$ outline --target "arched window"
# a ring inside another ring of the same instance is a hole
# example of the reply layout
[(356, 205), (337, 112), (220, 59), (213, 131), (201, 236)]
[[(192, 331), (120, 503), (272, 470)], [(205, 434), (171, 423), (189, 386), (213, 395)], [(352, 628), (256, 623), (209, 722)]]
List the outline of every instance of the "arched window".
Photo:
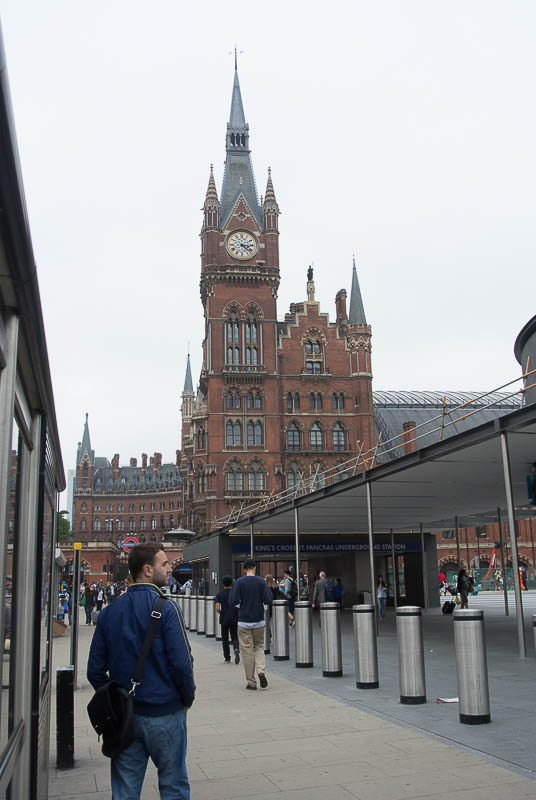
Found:
[[(228, 409), (232, 409), (234, 401), (233, 394), (232, 392), (228, 392), (226, 396), (226, 406)], [(231, 360), (232, 362), (232, 357)]]
[(241, 429), (241, 425), (239, 421), (235, 421), (233, 424), (233, 445), (237, 446), (242, 444)]
[(321, 488), (325, 486), (325, 481), (324, 466), (320, 462), (316, 462), (311, 465), (312, 485), (314, 490)]
[(257, 392), (249, 392), (247, 398), (247, 409), (261, 409), (261, 395)]
[(129, 504), (129, 512), (134, 512), (134, 504), (130, 503), (132, 504)]
[(227, 363), (231, 365), (232, 365), (233, 361), (233, 349), (232, 347), (228, 347), (227, 350)]
[(145, 517), (142, 517), (140, 520), (140, 529), (142, 530), (146, 530), (147, 528), (147, 523)]
[(164, 516), (162, 516), (160, 520), (160, 527), (161, 529), (165, 529), (166, 527), (166, 521)]
[(117, 527), (118, 531), (124, 531), (125, 527), (125, 524), (123, 519), (119, 519), (117, 523)]
[(86, 531), (87, 529), (87, 524), (86, 519), (82, 519), (80, 523), (80, 530), (82, 531)]
[(296, 423), (292, 423), (289, 427), (287, 431), (287, 449), (291, 451), (295, 451), (300, 450), (300, 432), (298, 427)]
[(151, 517), (150, 525), (152, 531), (156, 530), (156, 521), (155, 517)]
[(240, 363), (239, 355), (240, 351), (239, 352), (239, 347), (235, 347), (234, 350), (234, 364), (237, 365)]
[(300, 397), (298, 392), (297, 391), (294, 395), (294, 407), (295, 409), (299, 409), (300, 407)]
[(174, 516), (172, 515), (170, 515), (169, 520), (169, 527), (172, 528), (174, 527)]
[(249, 467), (248, 472), (248, 487), (249, 491), (259, 491), (263, 489), (264, 477), (260, 464), (256, 461), (253, 461)]
[(200, 428), (197, 433), (197, 447), (199, 450), (207, 448), (206, 447), (206, 433), (204, 429)]
[(248, 319), (246, 325), (246, 344), (257, 344), (257, 324), (255, 316), (253, 312), (249, 312)]
[(236, 409), (240, 409), (241, 407), (241, 399), (240, 395), (237, 391), (234, 395), (233, 402), (235, 410)]
[(128, 527), (129, 531), (134, 531), (135, 529), (135, 522), (133, 518), (131, 517), (129, 518)]
[(333, 393), (332, 398), (332, 409), (344, 409), (344, 393)]
[(101, 529), (101, 522), (100, 518), (95, 518), (93, 522), (93, 530), (96, 531), (100, 531)]
[(241, 491), (243, 487), (243, 478), (241, 469), (239, 463), (235, 461), (232, 461), (227, 476), (227, 489), (231, 491)]
[(256, 347), (246, 347), (246, 364), (250, 366), (258, 364), (258, 351)]
[(81, 506), (81, 512), (87, 512), (87, 506), (85, 502), (83, 502)]
[(227, 336), (227, 345), (239, 343), (239, 320), (237, 312), (233, 310), (229, 316), (226, 326)]
[(233, 422), (229, 419), (226, 424), (226, 446), (232, 446), (233, 444)]
[(343, 427), (340, 423), (336, 423), (333, 430), (333, 449), (336, 450), (341, 451), (345, 449), (345, 432)]
[(292, 393), (288, 392), (287, 397), (287, 410), (292, 412), (293, 410), (293, 397)]
[(247, 441), (248, 447), (258, 446), (262, 446), (262, 425), (260, 421), (254, 422), (249, 420), (247, 427)]
[(301, 476), (299, 468), (296, 462), (292, 462), (289, 466), (287, 473), (287, 488), (292, 489), (300, 485)]
[(311, 392), (309, 395), (309, 405), (310, 409), (315, 409), (316, 407), (316, 398), (315, 394)]
[(322, 450), (322, 431), (319, 425), (315, 422), (312, 427), (310, 433), (310, 440), (311, 450)]

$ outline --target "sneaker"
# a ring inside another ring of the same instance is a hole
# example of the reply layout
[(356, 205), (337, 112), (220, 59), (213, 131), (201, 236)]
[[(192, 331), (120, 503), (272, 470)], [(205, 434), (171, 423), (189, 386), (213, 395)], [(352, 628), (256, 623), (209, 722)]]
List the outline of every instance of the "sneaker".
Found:
[(262, 688), (267, 688), (268, 684), (267, 678), (266, 677), (264, 673), (260, 673), (258, 676), (261, 689)]
[(230, 657), (228, 658), (226, 658), (224, 659), (226, 663), (230, 663), (231, 659)]
[(235, 664), (239, 664), (240, 662), (240, 654), (238, 650), (235, 650)]
[(257, 690), (257, 686), (255, 685), (247, 684), (245, 688), (248, 690)]

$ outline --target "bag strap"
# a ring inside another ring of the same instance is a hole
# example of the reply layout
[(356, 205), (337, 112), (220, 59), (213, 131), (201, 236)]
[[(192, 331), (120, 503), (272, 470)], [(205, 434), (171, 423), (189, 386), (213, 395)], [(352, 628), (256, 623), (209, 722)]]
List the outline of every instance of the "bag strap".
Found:
[(136, 687), (140, 684), (146, 660), (149, 654), (157, 625), (162, 615), (161, 612), (166, 600), (166, 596), (160, 596), (155, 607), (151, 613), (151, 619), (146, 634), (140, 655), (138, 659), (133, 677), (131, 679), (132, 687), (128, 695), (135, 696)]

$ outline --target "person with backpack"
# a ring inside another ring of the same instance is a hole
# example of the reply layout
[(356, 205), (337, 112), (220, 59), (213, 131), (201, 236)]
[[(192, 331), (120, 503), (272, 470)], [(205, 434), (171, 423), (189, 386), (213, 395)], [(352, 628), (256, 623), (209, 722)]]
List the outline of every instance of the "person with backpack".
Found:
[(464, 568), (459, 570), (458, 576), (456, 590), (460, 598), (460, 609), (468, 609), (468, 594), (473, 591), (474, 584)]
[(224, 576), (222, 580), (223, 588), (216, 596), (216, 611), (219, 615), (219, 620), (221, 628), (222, 644), (223, 653), (225, 662), (230, 663), (231, 659), (229, 641), (229, 637), (233, 646), (235, 660), (235, 664), (239, 664), (240, 660), (237, 624), (237, 614), (235, 606), (230, 606), (229, 602), (232, 586), (232, 578), (229, 576)]
[(289, 623), (291, 628), (295, 628), (294, 611), (294, 604), (298, 594), (297, 585), (291, 574), (290, 569), (286, 569), (284, 572), (284, 585), (283, 589), (285, 597), (288, 602), (288, 611)]

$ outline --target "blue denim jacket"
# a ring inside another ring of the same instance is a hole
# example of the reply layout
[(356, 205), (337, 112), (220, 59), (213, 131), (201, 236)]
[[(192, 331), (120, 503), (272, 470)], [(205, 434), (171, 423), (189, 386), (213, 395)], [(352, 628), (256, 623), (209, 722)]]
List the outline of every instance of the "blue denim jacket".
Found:
[[(87, 671), (88, 680), (95, 689), (114, 679), (127, 690), (131, 690), (131, 681), (151, 617), (151, 613), (161, 595), (159, 588), (151, 583), (136, 583), (102, 611), (99, 616), (90, 649)], [(195, 694), (195, 686), (193, 674), (193, 661), (181, 611), (173, 601), (167, 601), (162, 610), (162, 616), (157, 626), (149, 655), (146, 661), (140, 685), (136, 689), (134, 700), (135, 712), (146, 716), (162, 716), (192, 705)]]

